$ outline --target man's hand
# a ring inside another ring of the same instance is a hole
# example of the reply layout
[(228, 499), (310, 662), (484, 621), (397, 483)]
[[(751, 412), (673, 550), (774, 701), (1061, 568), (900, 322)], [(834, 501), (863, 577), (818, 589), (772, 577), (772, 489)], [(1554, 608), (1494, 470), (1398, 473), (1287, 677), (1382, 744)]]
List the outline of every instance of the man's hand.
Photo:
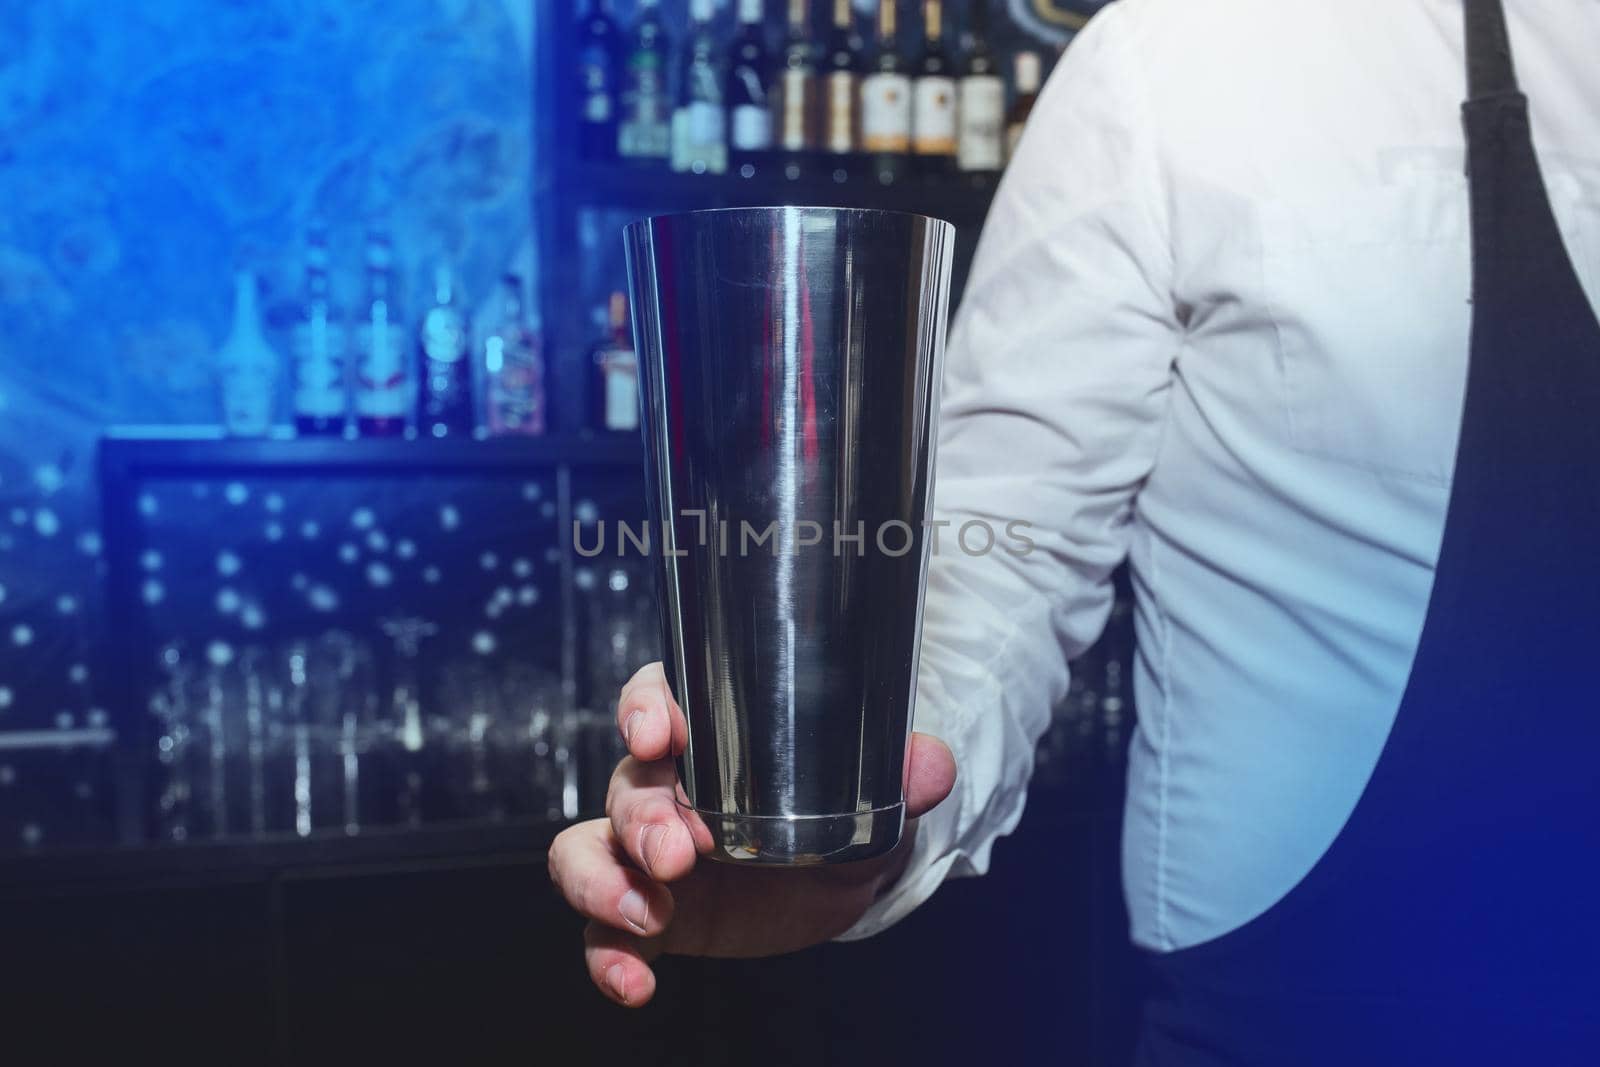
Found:
[[(618, 723), (630, 753), (613, 773), (604, 817), (575, 825), (559, 834), (549, 852), (550, 875), (569, 903), (590, 920), (585, 935), (587, 968), (593, 982), (612, 999), (629, 1006), (641, 1006), (653, 996), (656, 981), (648, 962), (663, 952), (724, 957), (748, 957), (780, 954), (825, 941), (847, 930), (868, 908), (879, 889), (897, 875), (907, 859), (916, 824), (909, 821), (902, 844), (890, 855), (864, 862), (792, 870), (752, 869), (697, 859), (714, 846), (709, 831), (697, 816), (678, 804), (673, 759), (687, 744), (687, 726), (658, 662), (641, 669), (623, 688), (617, 709)], [(949, 795), (955, 780), (955, 763), (949, 749), (937, 739), (915, 733), (908, 752), (906, 776), (907, 815), (914, 820)]]

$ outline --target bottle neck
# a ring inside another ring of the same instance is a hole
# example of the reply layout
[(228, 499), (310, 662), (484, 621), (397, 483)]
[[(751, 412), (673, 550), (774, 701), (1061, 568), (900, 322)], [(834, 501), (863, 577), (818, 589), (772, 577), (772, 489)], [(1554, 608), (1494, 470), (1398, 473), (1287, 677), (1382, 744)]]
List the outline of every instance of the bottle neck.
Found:
[(988, 44), (988, 14), (986, 0), (973, 0), (970, 17), (969, 31), (975, 48), (986, 48)]
[(386, 239), (375, 239), (368, 242), (366, 257), (368, 289), (373, 299), (386, 299), (392, 268), (391, 248)]
[(754, 26), (759, 27), (764, 21), (764, 0), (739, 0), (737, 19), (740, 25), (747, 27)]
[(925, 0), (924, 11), (925, 38), (930, 48), (936, 48), (941, 45), (943, 32), (942, 21), (942, 0)]
[(248, 272), (238, 272), (234, 279), (234, 290), (233, 327), (235, 331), (255, 329), (258, 325), (257, 292), (257, 284), (255, 276)]

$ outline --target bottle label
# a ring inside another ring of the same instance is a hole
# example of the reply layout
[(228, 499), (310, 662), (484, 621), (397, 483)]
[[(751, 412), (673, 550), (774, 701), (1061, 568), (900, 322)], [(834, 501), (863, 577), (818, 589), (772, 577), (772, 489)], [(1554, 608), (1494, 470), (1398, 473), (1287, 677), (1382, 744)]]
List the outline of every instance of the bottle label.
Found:
[(272, 363), (245, 360), (225, 362), (219, 369), (222, 398), (224, 424), (229, 433), (242, 436), (257, 436), (266, 434), (271, 426), (276, 377)]
[(722, 105), (701, 101), (690, 103), (687, 109), (687, 136), (691, 145), (702, 150), (716, 148), (726, 143), (726, 113)]
[(791, 151), (803, 151), (813, 147), (810, 126), (810, 99), (813, 83), (810, 71), (786, 69), (781, 76), (782, 118), (779, 140), (780, 148)]
[(916, 153), (928, 155), (949, 155), (955, 153), (956, 141), (955, 87), (952, 78), (941, 76), (928, 76), (917, 79), (913, 88), (913, 148)]
[(912, 103), (910, 79), (901, 74), (877, 73), (864, 78), (861, 86), (862, 108), (862, 143), (865, 150), (871, 152), (907, 152), (910, 146)]
[(605, 355), (602, 365), (604, 376), (604, 414), (606, 429), (629, 432), (638, 428), (638, 396), (637, 361), (633, 352), (624, 350), (613, 350)]
[(425, 317), (422, 330), (422, 345), (424, 353), (430, 361), (442, 363), (455, 363), (464, 358), (466, 351), (466, 335), (464, 322), (459, 314), (452, 309), (444, 307), (437, 307), (430, 310)]
[(512, 334), (511, 336), (490, 338), (486, 346), (489, 368), (486, 408), (490, 432), (497, 434), (538, 434), (544, 432), (544, 400), (542, 360), (534, 335)]
[(772, 123), (770, 111), (766, 106), (748, 105), (735, 106), (732, 113), (731, 138), (733, 149), (741, 151), (764, 151), (772, 146)]
[(956, 160), (960, 169), (971, 171), (998, 170), (1002, 162), (1002, 140), (1004, 89), (1000, 79), (989, 74), (962, 78), (959, 87), (958, 113), (959, 128)]
[(824, 145), (827, 151), (834, 153), (849, 153), (855, 149), (854, 119), (857, 99), (855, 76), (848, 72), (836, 71), (828, 74), (826, 80), (826, 91), (827, 105)]
[(294, 410), (297, 415), (313, 418), (338, 418), (344, 416), (346, 404), (345, 381), (345, 358), (342, 333), (336, 323), (330, 322), (324, 309), (314, 309), (305, 321), (297, 324), (291, 332), (291, 348), (295, 370)]

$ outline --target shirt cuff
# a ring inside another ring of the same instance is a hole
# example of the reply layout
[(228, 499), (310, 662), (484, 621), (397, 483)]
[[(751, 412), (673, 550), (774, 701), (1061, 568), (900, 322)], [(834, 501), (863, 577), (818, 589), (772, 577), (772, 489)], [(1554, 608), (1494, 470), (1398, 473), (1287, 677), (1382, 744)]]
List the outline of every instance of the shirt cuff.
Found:
[[(970, 803), (971, 782), (958, 768), (957, 781), (949, 797), (917, 820), (911, 856), (899, 878), (885, 889), (856, 923), (835, 939), (841, 941), (859, 940), (878, 934), (901, 920), (932, 896), (946, 876), (971, 872), (966, 865), (956, 866), (962, 857), (958, 847), (962, 812)], [(956, 740), (943, 736), (936, 722), (921, 722), (916, 724), (959, 751)]]
[[(897, 881), (880, 895), (856, 923), (835, 939), (839, 941), (854, 941), (874, 936), (897, 923), (930, 898), (950, 872), (958, 857), (955, 853), (949, 852), (935, 858), (930, 849), (923, 846), (923, 825), (918, 826), (918, 837), (910, 863)], [(934, 817), (932, 812), (920, 821), (921, 824)]]

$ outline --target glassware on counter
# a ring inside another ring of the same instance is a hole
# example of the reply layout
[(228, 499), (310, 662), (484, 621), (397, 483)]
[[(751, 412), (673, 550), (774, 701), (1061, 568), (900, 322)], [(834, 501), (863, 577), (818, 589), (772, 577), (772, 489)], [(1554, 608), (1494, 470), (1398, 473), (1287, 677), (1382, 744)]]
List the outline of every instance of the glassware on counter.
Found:
[(149, 704), (159, 726), (156, 757), (161, 779), (154, 799), (157, 831), (164, 841), (356, 835), (372, 827), (417, 826), (439, 821), (567, 818), (600, 804), (616, 755), (612, 716), (570, 712), (557, 674), (517, 662), (492, 667), (479, 656), (432, 663), (424, 653), (438, 627), (417, 618), (387, 619), (377, 644), (340, 629), (276, 645), (212, 642), (198, 653), (177, 642), (163, 648), (158, 661), (162, 680)]

